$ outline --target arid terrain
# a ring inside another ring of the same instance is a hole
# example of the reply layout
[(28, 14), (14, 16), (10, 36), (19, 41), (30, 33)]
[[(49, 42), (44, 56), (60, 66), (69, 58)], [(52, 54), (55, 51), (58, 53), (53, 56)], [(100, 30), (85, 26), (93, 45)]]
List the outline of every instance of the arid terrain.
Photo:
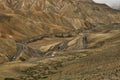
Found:
[(99, 4), (95, 3), (91, 0), (0, 0), (0, 80), (120, 80), (120, 10), (115, 10), (111, 8), (104, 4)]

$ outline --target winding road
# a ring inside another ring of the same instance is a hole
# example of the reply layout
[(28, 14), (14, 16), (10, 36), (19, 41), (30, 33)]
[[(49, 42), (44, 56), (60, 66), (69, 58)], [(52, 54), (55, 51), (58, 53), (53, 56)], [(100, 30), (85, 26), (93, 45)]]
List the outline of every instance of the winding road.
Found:
[(21, 53), (25, 48), (25, 45), (24, 45), (20, 43), (16, 43), (17, 48), (16, 46), (16, 52), (11, 59), (11, 61), (17, 60), (16, 59)]
[[(31, 48), (27, 46), (26, 45), (30, 43), (35, 42), (39, 40), (41, 40), (45, 38), (51, 37), (55, 37), (64, 38), (71, 37), (80, 33), (90, 30), (92, 29), (87, 29), (83, 31), (80, 30), (82, 29), (76, 29), (78, 30), (73, 30), (69, 32), (64, 33), (50, 34), (38, 35), (40, 36), (33, 37), (26, 40), (16, 40), (16, 44), (17, 48), (16, 49), (16, 53), (14, 53), (14, 54), (10, 60), (11, 61), (13, 61), (17, 59), (18, 56), (19, 58), (19, 56), (24, 49), (27, 49), (29, 53), (28, 54), (33, 56), (34, 57), (38, 56), (40, 55), (36, 52), (38, 51), (36, 51)], [(68, 41), (66, 42), (62, 42), (49, 49), (45, 54), (51, 53), (51, 51), (62, 50), (66, 48), (67, 46)], [(83, 46), (82, 44), (82, 49), (84, 49), (86, 45), (86, 42), (87, 36), (83, 33), (82, 40), (82, 42)]]

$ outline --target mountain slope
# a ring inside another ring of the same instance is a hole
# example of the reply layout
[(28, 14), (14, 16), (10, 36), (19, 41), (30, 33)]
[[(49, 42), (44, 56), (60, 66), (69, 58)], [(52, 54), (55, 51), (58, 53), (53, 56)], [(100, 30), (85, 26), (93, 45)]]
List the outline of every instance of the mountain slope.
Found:
[[(80, 77), (81, 80), (85, 73), (85, 77), (86, 79), (90, 80), (89, 76), (86, 75), (92, 75), (93, 77), (91, 79), (96, 79), (92, 74), (86, 73), (97, 71), (93, 69), (88, 70), (89, 66), (93, 65), (95, 69), (99, 66), (103, 66), (103, 69), (100, 69), (101, 73), (105, 69), (111, 68), (111, 71), (119, 65), (113, 65), (114, 63), (117, 64), (115, 57), (120, 57), (118, 51), (119, 53), (120, 31), (120, 11), (112, 9), (105, 5), (101, 4), (97, 4), (90, 0), (0, 0), (0, 41), (3, 43), (0, 43), (0, 62), (2, 66), (0, 68), (0, 77), (16, 77), (20, 78), (18, 75), (25, 74), (26, 76), (21, 76), (22, 80), (25, 79), (33, 78), (33, 80), (39, 77), (41, 79), (45, 77), (46, 79), (50, 79), (54, 80), (59, 77), (59, 70), (63, 71), (61, 78), (66, 78), (62, 75), (70, 76), (70, 73), (75, 79), (74, 73), (79, 76), (79, 74), (82, 76)], [(37, 65), (31, 69), (23, 70), (27, 67), (34, 66), (32, 65)], [(109, 63), (112, 67), (107, 67), (103, 65)], [(58, 67), (58, 72), (54, 71), (54, 67)], [(51, 67), (50, 71), (43, 68), (49, 67), (47, 66)], [(63, 62), (63, 67), (59, 69), (61, 62)], [(71, 65), (75, 68), (72, 72)], [(82, 73), (76, 74), (77, 70)], [(35, 72), (36, 75), (32, 74), (37, 70), (39, 72)], [(113, 64), (111, 64), (111, 59), (113, 59)], [(39, 73), (42, 69), (44, 73)], [(103, 59), (106, 61), (99, 62)], [(54, 64), (52, 65), (48, 65), (50, 60), (50, 64)], [(76, 63), (80, 61), (82, 64)], [(10, 63), (11, 67), (7, 67)], [(42, 68), (38, 67), (42, 64)], [(2, 73), (9, 73), (6, 75)], [(44, 75), (41, 78), (40, 75)], [(96, 66), (98, 62), (98, 66)], [(84, 69), (85, 71), (81, 70)], [(21, 69), (23, 72), (22, 74)], [(108, 63), (107, 60), (105, 60), (108, 59)], [(119, 64), (119, 58), (118, 61)], [(41, 64), (38, 63), (41, 62)], [(54, 76), (56, 77), (51, 77)]]
[[(22, 38), (30, 37), (42, 34), (50, 33), (54, 33), (65, 32), (70, 31), (76, 29), (88, 29), (92, 27), (95, 27), (99, 25), (103, 25), (111, 23), (119, 23), (120, 19), (119, 12), (115, 11), (104, 5), (97, 5), (91, 1), (89, 3), (89, 0), (88, 1), (78, 0), (63, 0), (57, 1), (59, 0), (54, 1), (50, 0), (30, 0), (26, 2), (26, 0), (15, 0), (17, 1), (11, 0), (3, 0), (1, 3), (1, 7), (2, 5), (3, 9), (1, 9), (1, 25), (3, 25), (5, 26), (1, 28), (9, 29), (9, 31), (7, 31), (12, 33), (6, 33), (12, 35), (15, 39), (19, 39), (15, 36), (19, 36)], [(32, 34), (27, 34), (30, 33)], [(9, 28), (10, 26), (10, 30)], [(107, 17), (104, 17), (105, 16)]]

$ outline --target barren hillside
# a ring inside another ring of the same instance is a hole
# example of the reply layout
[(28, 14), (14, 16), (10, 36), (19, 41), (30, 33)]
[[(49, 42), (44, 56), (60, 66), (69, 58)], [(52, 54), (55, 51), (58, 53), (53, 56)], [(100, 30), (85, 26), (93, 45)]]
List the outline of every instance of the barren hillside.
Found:
[[(97, 80), (102, 79), (101, 76), (105, 79), (110, 75), (112, 76), (112, 74), (107, 74), (112, 71), (117, 67), (119, 70), (120, 66), (119, 62), (120, 54), (119, 56), (120, 48), (119, 50), (120, 38), (120, 11), (112, 9), (107, 6), (103, 4), (97, 4), (90, 0), (0, 0), (0, 57), (0, 65), (1, 63), (0, 71), (1, 69), (0, 76), (1, 78), (17, 77), (18, 79), (25, 80), (36, 80), (41, 79), (46, 80), (44, 79), (56, 80), (59, 78), (61, 80), (67, 77), (74, 76), (69, 80), (93, 80), (93, 79)], [(29, 69), (25, 67), (30, 67), (36, 64), (36, 66)], [(99, 72), (101, 73), (97, 73), (97, 69), (100, 66)], [(101, 77), (99, 78), (96, 78), (95, 74)], [(11, 68), (6, 66), (10, 64)], [(72, 71), (72, 67), (76, 69)], [(95, 69), (89, 69), (89, 67), (93, 68)], [(102, 75), (101, 74), (105, 73), (105, 76)], [(120, 75), (118, 75), (118, 80), (120, 77)], [(103, 70), (107, 68), (109, 70)], [(41, 64), (42, 68), (39, 67)], [(115, 80), (114, 78), (109, 79)], [(61, 72), (59, 75), (59, 70)], [(47, 69), (43, 69), (47, 67)], [(118, 70), (118, 74), (120, 73)], [(62, 65), (62, 67), (59, 66)]]

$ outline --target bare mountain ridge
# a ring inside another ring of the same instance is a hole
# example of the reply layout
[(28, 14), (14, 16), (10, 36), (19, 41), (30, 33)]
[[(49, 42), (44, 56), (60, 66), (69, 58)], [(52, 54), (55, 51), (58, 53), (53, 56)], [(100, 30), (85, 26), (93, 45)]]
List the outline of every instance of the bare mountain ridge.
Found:
[[(120, 15), (118, 11), (112, 10), (108, 7), (104, 5), (98, 6), (100, 5), (97, 5), (90, 0), (68, 0), (53, 0), (55, 1), (49, 0), (9, 0), (3, 0), (1, 3), (1, 7), (2, 5), (3, 9), (1, 9), (1, 17), (2, 15), (1, 21), (2, 21), (1, 25), (4, 25), (4, 28), (9, 26), (11, 29), (6, 28), (8, 29), (11, 34), (9, 34), (15, 37), (18, 35), (22, 38), (23, 36), (24, 38), (30, 36), (35, 36), (39, 34), (52, 33), (56, 33), (70, 31), (75, 29), (79, 29), (81, 28), (85, 29), (90, 27), (92, 26), (94, 27), (103, 24), (115, 23), (119, 23), (119, 19), (120, 19), (119, 15)], [(30, 32), (34, 32), (30, 35), (27, 33), (26, 32), (27, 29)], [(14, 35), (14, 31), (18, 33)], [(34, 31), (31, 30), (35, 29), (34, 30)], [(39, 31), (39, 32), (37, 31), (38, 29)], [(3, 23), (8, 23), (6, 24)], [(104, 17), (105, 16), (107, 17)]]

